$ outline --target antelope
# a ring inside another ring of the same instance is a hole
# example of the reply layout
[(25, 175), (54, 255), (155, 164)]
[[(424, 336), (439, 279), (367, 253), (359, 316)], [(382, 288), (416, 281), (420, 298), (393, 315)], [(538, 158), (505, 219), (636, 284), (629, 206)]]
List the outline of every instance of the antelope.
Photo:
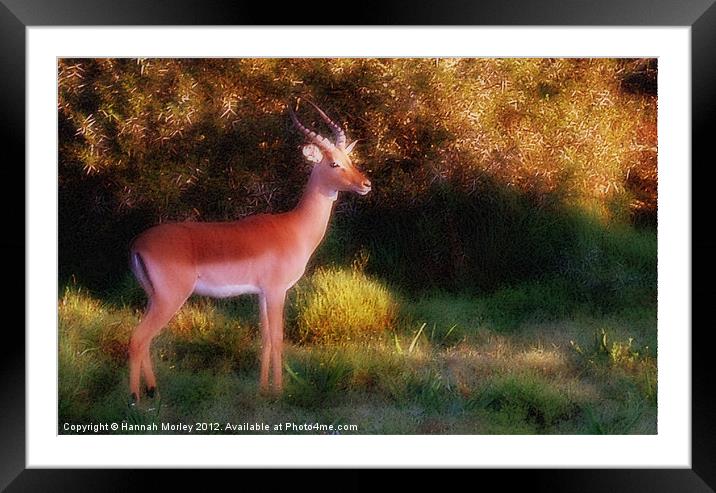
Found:
[(258, 294), (261, 339), (259, 388), (262, 393), (269, 393), (269, 367), (272, 371), (273, 394), (280, 394), (282, 390), (282, 369), (284, 306), (287, 292), (303, 275), (310, 258), (323, 239), (339, 192), (353, 192), (363, 196), (371, 192), (371, 182), (352, 162), (350, 156), (357, 141), (346, 145), (346, 133), (316, 105), (308, 100), (332, 131), (333, 141), (304, 126), (290, 107), (289, 112), (294, 125), (307, 141), (302, 148), (303, 157), (313, 165), (308, 182), (296, 207), (288, 212), (276, 214), (257, 214), (232, 222), (184, 222), (160, 224), (144, 231), (132, 243), (130, 249), (130, 268), (148, 297), (146, 309), (129, 342), (129, 369), (130, 405), (140, 400), (140, 369), (145, 382), (147, 397), (154, 397), (157, 385), (150, 354), (151, 341), (182, 307), (191, 294), (195, 294), (218, 298), (232, 297), (247, 293)]

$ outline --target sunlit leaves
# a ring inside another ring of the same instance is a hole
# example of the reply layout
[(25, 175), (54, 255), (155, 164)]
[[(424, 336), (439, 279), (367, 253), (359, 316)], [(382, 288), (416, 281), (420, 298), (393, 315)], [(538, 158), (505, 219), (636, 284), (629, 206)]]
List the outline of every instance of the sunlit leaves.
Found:
[[(61, 125), (73, 130), (60, 138), (60, 166), (80, 166), (83, 174), (99, 174), (124, 205), (146, 204), (163, 217), (183, 218), (197, 215), (222, 219), (257, 212), (256, 208), (285, 209), (293, 204), (306, 178), (300, 154), (301, 137), (291, 128), (285, 107), (306, 96), (318, 102), (345, 128), (349, 137), (361, 139), (354, 156), (380, 186), (365, 201), (387, 207), (419, 202), (437, 181), (452, 180), (468, 191), (484, 172), (512, 188), (541, 198), (558, 194), (572, 205), (602, 208), (607, 218), (615, 218), (604, 204), (622, 203), (627, 210), (656, 210), (656, 99), (649, 85), (655, 78), (656, 64), (645, 60), (588, 59), (62, 59), (58, 65), (58, 107)], [(328, 133), (319, 118), (304, 105), (298, 109), (307, 124)]]

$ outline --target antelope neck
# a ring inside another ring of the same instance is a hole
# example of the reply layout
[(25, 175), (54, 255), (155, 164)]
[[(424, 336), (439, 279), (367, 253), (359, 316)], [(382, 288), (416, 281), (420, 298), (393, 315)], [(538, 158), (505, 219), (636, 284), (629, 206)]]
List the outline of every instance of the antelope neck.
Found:
[(312, 173), (305, 190), (297, 206), (292, 212), (295, 216), (302, 235), (306, 237), (312, 253), (323, 238), (325, 234), (331, 214), (333, 205), (337, 197), (337, 192), (329, 190), (320, 183), (316, 176)]

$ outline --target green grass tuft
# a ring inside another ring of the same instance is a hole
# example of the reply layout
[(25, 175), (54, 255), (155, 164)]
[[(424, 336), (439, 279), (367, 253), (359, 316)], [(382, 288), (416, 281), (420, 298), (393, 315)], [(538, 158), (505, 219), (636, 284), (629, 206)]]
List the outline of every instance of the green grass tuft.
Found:
[(394, 326), (398, 313), (399, 305), (395, 295), (385, 286), (356, 269), (325, 268), (316, 271), (296, 287), (294, 304), (295, 316), (295, 339), (300, 342), (326, 343), (368, 340), (378, 338)]
[(500, 427), (510, 424), (517, 424), (514, 430), (525, 431), (524, 427), (533, 428), (532, 432), (541, 432), (556, 425), (561, 421), (574, 418), (581, 412), (579, 404), (567, 393), (544, 378), (532, 373), (522, 373), (503, 376), (496, 378), (490, 382), (469, 401), (469, 408), (485, 413), (489, 416), (500, 416), (497, 422)]

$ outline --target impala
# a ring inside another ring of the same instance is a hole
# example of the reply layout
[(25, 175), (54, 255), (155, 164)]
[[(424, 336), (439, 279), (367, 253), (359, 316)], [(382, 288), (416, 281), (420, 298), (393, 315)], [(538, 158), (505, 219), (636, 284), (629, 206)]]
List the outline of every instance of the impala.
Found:
[(347, 145), (345, 132), (317, 106), (309, 101), (330, 128), (334, 137), (332, 141), (305, 127), (289, 107), (291, 120), (308, 142), (302, 148), (303, 157), (314, 165), (302, 196), (294, 210), (279, 214), (258, 214), (233, 222), (187, 222), (162, 224), (148, 229), (135, 239), (130, 250), (130, 267), (148, 297), (147, 307), (140, 322), (133, 332), (129, 344), (129, 381), (132, 404), (140, 399), (140, 370), (145, 381), (147, 395), (152, 398), (157, 388), (150, 355), (151, 341), (179, 310), (192, 293), (221, 299), (248, 293), (258, 294), (261, 340), (259, 385), (262, 392), (269, 392), (269, 367), (272, 371), (274, 393), (282, 391), (282, 361), (284, 305), (287, 291), (302, 277), (309, 259), (323, 239), (338, 192), (349, 191), (364, 195), (371, 191), (371, 181), (351, 163), (350, 155), (356, 142)]

